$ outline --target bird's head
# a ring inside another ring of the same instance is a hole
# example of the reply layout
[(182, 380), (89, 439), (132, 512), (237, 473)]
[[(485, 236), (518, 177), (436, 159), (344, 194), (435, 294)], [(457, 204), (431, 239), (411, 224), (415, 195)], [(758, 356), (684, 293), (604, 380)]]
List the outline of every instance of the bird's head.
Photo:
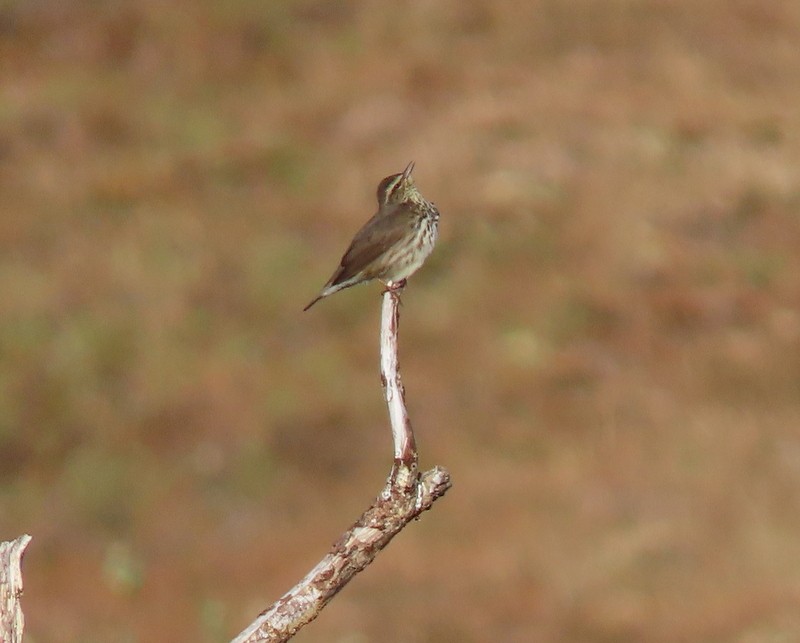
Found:
[(415, 163), (411, 161), (402, 173), (391, 175), (383, 179), (380, 183), (377, 190), (377, 198), (379, 207), (400, 204), (409, 201), (416, 201), (421, 199), (411, 174)]

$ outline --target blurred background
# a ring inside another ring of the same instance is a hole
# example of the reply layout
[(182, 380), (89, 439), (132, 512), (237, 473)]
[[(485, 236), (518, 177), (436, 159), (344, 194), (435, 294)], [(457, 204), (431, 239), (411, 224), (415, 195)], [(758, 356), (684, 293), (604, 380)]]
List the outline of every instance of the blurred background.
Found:
[(423, 466), (446, 465), (455, 485), (420, 521), (411, 525), (295, 639), (302, 642), (785, 641), (800, 640), (800, 3), (732, 0), (343, 1), (64, 2), (29, 0), (0, 6), (0, 540), (33, 534), (24, 563), (29, 641), (219, 641), (229, 639), (308, 571), (377, 494), (391, 466), (391, 441), (378, 373), (379, 285), (360, 286), (301, 311), (330, 275), (355, 231), (374, 211), (378, 180), (415, 160), (417, 185), (442, 210), (440, 246), (405, 290), (399, 354)]

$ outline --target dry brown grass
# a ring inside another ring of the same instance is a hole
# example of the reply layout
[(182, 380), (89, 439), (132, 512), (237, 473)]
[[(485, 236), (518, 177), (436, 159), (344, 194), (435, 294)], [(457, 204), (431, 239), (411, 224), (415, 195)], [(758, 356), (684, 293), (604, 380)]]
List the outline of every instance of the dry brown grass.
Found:
[(800, 120), (800, 9), (795, 1), (654, 1), (330, 2), (61, 3), (41, 0), (0, 8), (0, 516), (3, 538), (34, 534), (25, 563), (27, 628), (35, 641), (223, 641), (301, 576), (378, 489), (389, 467), (390, 446), (377, 374), (378, 288), (351, 289), (302, 314), (357, 226), (371, 213), (376, 181), (415, 159), (419, 185), (443, 213), (440, 248), (406, 293), (400, 351), (423, 463), (448, 465), (456, 483), (446, 500), (405, 533), (297, 641), (465, 642), (478, 641), (771, 641), (800, 639)]

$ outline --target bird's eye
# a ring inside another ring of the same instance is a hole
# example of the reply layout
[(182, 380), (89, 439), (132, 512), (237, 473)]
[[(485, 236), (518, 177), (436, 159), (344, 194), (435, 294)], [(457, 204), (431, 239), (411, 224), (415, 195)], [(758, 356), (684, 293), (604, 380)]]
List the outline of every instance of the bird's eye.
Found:
[(379, 202), (383, 202), (392, 198), (397, 192), (398, 187), (402, 184), (402, 175), (397, 174), (387, 177), (381, 181), (377, 191), (377, 194)]

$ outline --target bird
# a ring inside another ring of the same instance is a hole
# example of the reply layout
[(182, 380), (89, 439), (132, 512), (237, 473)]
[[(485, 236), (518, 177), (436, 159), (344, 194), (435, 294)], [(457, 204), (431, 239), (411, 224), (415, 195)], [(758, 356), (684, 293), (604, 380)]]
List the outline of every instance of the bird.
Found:
[(438, 234), (439, 211), (435, 205), (424, 198), (416, 187), (412, 174), (415, 165), (412, 160), (402, 172), (385, 177), (379, 184), (377, 190), (378, 211), (355, 235), (336, 269), (319, 294), (304, 308), (305, 312), (320, 300), (346, 288), (375, 279), (381, 280), (389, 291), (398, 291), (404, 287), (407, 279), (421, 267), (433, 250)]

